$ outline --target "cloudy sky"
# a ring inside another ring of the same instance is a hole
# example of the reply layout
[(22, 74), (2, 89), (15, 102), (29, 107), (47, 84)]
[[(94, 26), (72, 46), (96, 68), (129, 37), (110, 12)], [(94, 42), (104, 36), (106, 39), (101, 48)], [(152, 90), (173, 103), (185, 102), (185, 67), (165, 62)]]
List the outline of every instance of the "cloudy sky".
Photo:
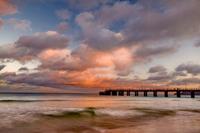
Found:
[(81, 92), (96, 91), (103, 88), (120, 88), (149, 87), (198, 87), (200, 84), (200, 21), (200, 0), (0, 0), (0, 91), (51, 91), (60, 92), (64, 91), (77, 92)]

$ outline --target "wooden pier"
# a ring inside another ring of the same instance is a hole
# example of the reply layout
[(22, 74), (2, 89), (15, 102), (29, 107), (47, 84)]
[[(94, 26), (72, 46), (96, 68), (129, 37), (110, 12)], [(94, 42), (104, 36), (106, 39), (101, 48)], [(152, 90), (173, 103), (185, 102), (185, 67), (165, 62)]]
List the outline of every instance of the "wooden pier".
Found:
[(147, 97), (149, 92), (150, 93), (154, 94), (153, 95), (153, 97), (157, 97), (158, 95), (158, 93), (163, 93), (164, 98), (165, 97), (168, 97), (170, 92), (177, 96), (176, 97), (180, 98), (182, 94), (183, 95), (190, 95), (191, 98), (195, 98), (195, 95), (200, 94), (200, 89), (182, 89), (177, 88), (173, 89), (110, 89), (102, 91), (99, 92), (99, 95), (112, 96), (130, 96), (132, 92), (133, 94), (134, 92), (134, 96), (139, 96), (139, 93), (143, 95), (141, 96)]

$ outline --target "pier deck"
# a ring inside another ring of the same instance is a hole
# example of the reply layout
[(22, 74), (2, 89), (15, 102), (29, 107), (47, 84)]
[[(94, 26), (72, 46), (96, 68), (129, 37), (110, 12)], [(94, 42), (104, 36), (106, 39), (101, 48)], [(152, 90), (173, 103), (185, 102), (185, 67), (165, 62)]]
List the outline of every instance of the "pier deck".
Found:
[(158, 92), (160, 93), (161, 91), (164, 95), (162, 96), (167, 97), (169, 96), (169, 93), (174, 93), (179, 99), (181, 96), (182, 95), (189, 95), (192, 97), (190, 98), (195, 98), (195, 95), (200, 94), (200, 89), (195, 88), (193, 89), (182, 89), (176, 88), (174, 89), (109, 89), (102, 91), (99, 92), (99, 95), (112, 96), (130, 96), (132, 92), (133, 93), (136, 94), (133, 96), (139, 96), (139, 93), (142, 93), (144, 97), (147, 97), (149, 92), (153, 93), (153, 96), (156, 97), (158, 96)]

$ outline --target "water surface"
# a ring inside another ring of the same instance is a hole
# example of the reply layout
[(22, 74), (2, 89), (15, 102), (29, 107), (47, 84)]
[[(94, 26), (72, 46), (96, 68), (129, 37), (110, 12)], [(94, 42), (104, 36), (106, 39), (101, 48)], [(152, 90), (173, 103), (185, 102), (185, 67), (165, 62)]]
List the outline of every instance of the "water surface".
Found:
[(151, 97), (135, 97), (131, 96), (117, 97), (90, 95), (84, 95), (50, 94), (46, 95), (34, 94), (0, 94), (0, 132), (5, 133), (20, 133), (24, 132), (33, 133), (105, 133), (161, 133), (200, 133), (200, 99), (198, 98), (193, 99), (189, 98), (169, 98), (159, 97), (155, 98)]

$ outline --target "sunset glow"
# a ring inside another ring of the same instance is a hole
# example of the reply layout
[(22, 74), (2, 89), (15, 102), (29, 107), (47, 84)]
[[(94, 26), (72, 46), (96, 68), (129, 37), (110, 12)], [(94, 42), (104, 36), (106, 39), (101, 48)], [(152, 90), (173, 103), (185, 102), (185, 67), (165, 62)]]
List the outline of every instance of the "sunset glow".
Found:
[[(0, 85), (1, 91), (15, 92), (16, 91), (29, 92), (36, 91), (32, 88), (36, 88), (39, 92), (44, 90), (48, 92), (79, 92), (98, 91), (99, 89), (114, 88), (147, 88), (151, 87), (164, 88), (171, 88), (175, 87), (188, 88), (198, 88), (200, 85), (200, 41), (199, 37), (200, 33), (200, 0), (85, 0), (4, 0), (0, 0)], [(4, 87), (7, 86), (7, 91)]]

